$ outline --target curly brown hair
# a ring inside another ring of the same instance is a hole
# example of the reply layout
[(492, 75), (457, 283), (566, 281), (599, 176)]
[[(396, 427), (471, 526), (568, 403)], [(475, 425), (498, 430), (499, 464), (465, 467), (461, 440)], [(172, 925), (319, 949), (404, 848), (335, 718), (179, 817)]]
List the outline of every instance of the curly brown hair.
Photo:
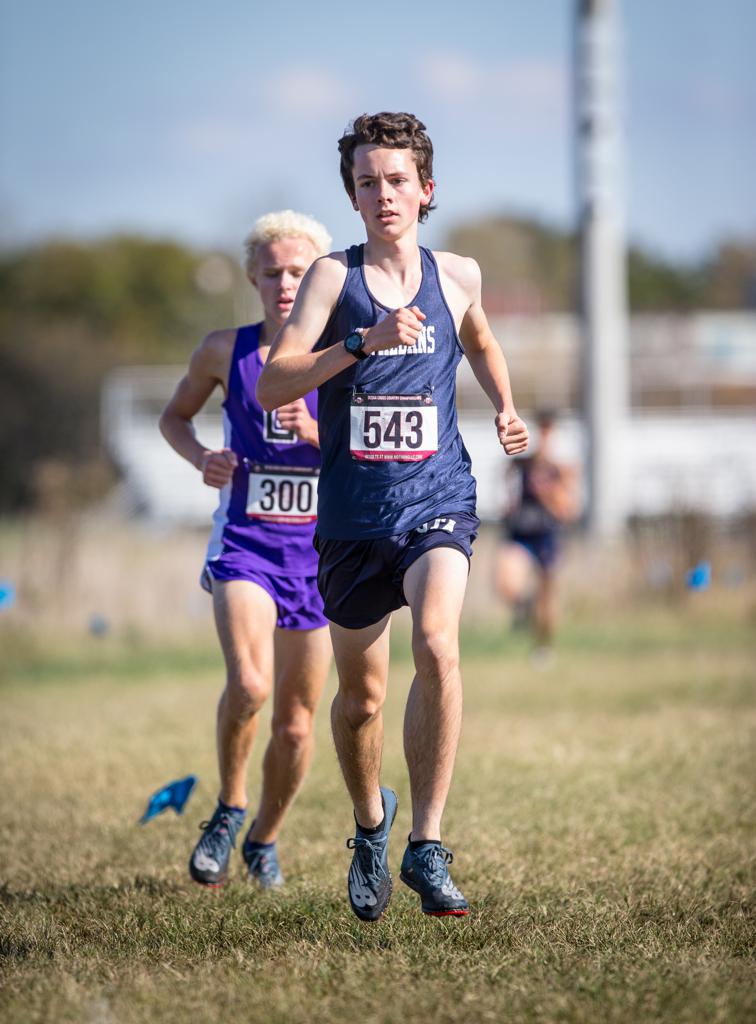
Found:
[[(346, 190), (351, 199), (355, 201), (355, 189), (353, 173), (354, 161), (354, 152), (357, 146), (367, 144), (394, 149), (411, 149), (423, 188), (433, 179), (433, 146), (423, 123), (412, 114), (382, 112), (373, 115), (363, 114), (356, 118), (337, 143), (341, 155), (340, 172)], [(421, 206), (418, 213), (418, 220), (423, 223), (435, 206), (432, 201), (428, 204)]]

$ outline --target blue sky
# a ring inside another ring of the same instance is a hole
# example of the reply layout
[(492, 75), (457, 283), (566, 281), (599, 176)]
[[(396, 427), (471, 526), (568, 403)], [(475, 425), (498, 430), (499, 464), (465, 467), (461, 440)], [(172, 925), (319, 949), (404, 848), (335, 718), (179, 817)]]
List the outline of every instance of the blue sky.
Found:
[[(0, 239), (6, 245), (62, 234), (95, 236), (124, 229), (236, 250), (253, 219), (268, 209), (292, 205), (324, 220), (339, 248), (361, 237), (361, 225), (346, 200), (339, 178), (336, 142), (350, 118), (364, 111), (406, 108), (425, 120), (435, 145), (438, 210), (423, 230), (426, 243), (441, 246), (450, 227), (466, 219), (499, 212), (529, 213), (568, 227), (575, 216), (570, 97), (573, 0), (439, 0), (429, 3), (251, 2), (228, 0), (214, 6), (194, 0), (136, 0), (124, 5), (80, 0), (0, 0)], [(665, 256), (694, 260), (724, 235), (756, 235), (756, 4), (751, 0), (622, 0), (621, 15), (624, 92), (625, 210), (630, 237)]]

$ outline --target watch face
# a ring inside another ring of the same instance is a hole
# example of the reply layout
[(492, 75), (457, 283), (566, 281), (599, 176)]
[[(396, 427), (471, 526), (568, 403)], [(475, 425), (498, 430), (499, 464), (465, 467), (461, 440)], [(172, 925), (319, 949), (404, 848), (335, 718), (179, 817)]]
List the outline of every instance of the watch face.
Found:
[(361, 352), (363, 341), (362, 336), (356, 332), (353, 332), (346, 337), (344, 344), (348, 351), (353, 354), (357, 354)]

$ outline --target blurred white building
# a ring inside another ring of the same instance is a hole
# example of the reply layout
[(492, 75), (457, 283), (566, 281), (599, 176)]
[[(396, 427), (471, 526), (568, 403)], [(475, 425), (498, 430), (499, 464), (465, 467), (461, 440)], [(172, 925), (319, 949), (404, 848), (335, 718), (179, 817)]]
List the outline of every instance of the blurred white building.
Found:
[[(654, 516), (694, 509), (728, 518), (756, 508), (756, 314), (723, 313), (688, 316), (636, 316), (631, 319), (630, 346), (631, 415), (624, 426), (617, 453), (617, 466), (625, 465), (627, 516)], [(208, 524), (219, 494), (202, 484), (197, 471), (172, 451), (158, 431), (157, 420), (184, 368), (145, 365), (118, 369), (110, 373), (103, 390), (102, 420), (105, 445), (123, 475), (127, 510), (161, 522)], [(581, 466), (584, 461), (584, 436), (576, 411), (580, 406), (578, 322), (572, 316), (501, 318), (492, 322), (508, 360), (518, 406), (524, 416), (542, 407), (560, 413), (557, 442), (565, 459)], [(479, 513), (484, 520), (499, 519), (505, 499), (505, 472), (507, 461), (496, 440), (492, 412), (465, 359), (458, 374), (460, 425), (478, 483)], [(195, 423), (199, 439), (210, 448), (222, 446), (221, 394), (216, 394)]]

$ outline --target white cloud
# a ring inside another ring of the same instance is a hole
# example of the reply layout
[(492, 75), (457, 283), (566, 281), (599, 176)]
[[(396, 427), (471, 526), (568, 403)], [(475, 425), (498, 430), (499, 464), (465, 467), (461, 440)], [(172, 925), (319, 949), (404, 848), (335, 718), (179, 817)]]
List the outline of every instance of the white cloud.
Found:
[(185, 121), (177, 125), (176, 132), (177, 141), (181, 149), (196, 156), (229, 156), (238, 150), (240, 142), (244, 137), (244, 133), (249, 130), (249, 125), (244, 123), (241, 117), (203, 115)]
[(252, 139), (280, 139), (287, 126), (293, 122), (312, 121), (321, 119), (344, 118), (344, 111), (352, 96), (348, 81), (325, 67), (292, 63), (266, 73), (241, 75), (220, 95), (205, 98), (204, 109), (178, 120), (175, 125), (175, 138), (180, 150), (191, 156), (212, 156), (228, 158), (252, 148)]
[(426, 55), (418, 64), (418, 75), (423, 86), (432, 94), (452, 104), (466, 105), (473, 102), (501, 111), (512, 106), (518, 113), (538, 117), (564, 116), (569, 96), (569, 74), (564, 62), (539, 59), (523, 59), (507, 62), (481, 62), (460, 54), (437, 52)]
[(267, 78), (265, 85), (266, 100), (282, 114), (288, 116), (324, 116), (340, 112), (350, 92), (349, 84), (346, 78), (340, 77), (327, 68), (297, 64), (293, 64), (281, 68)]
[(421, 82), (428, 91), (446, 101), (463, 103), (476, 98), (480, 94), (483, 84), (480, 66), (468, 58), (455, 54), (437, 53), (428, 53), (421, 58), (417, 70)]
[(735, 121), (752, 115), (754, 104), (753, 94), (749, 95), (748, 91), (738, 90), (732, 84), (710, 76), (701, 75), (692, 81), (690, 87), (690, 98), (695, 114), (715, 120), (721, 119)]

